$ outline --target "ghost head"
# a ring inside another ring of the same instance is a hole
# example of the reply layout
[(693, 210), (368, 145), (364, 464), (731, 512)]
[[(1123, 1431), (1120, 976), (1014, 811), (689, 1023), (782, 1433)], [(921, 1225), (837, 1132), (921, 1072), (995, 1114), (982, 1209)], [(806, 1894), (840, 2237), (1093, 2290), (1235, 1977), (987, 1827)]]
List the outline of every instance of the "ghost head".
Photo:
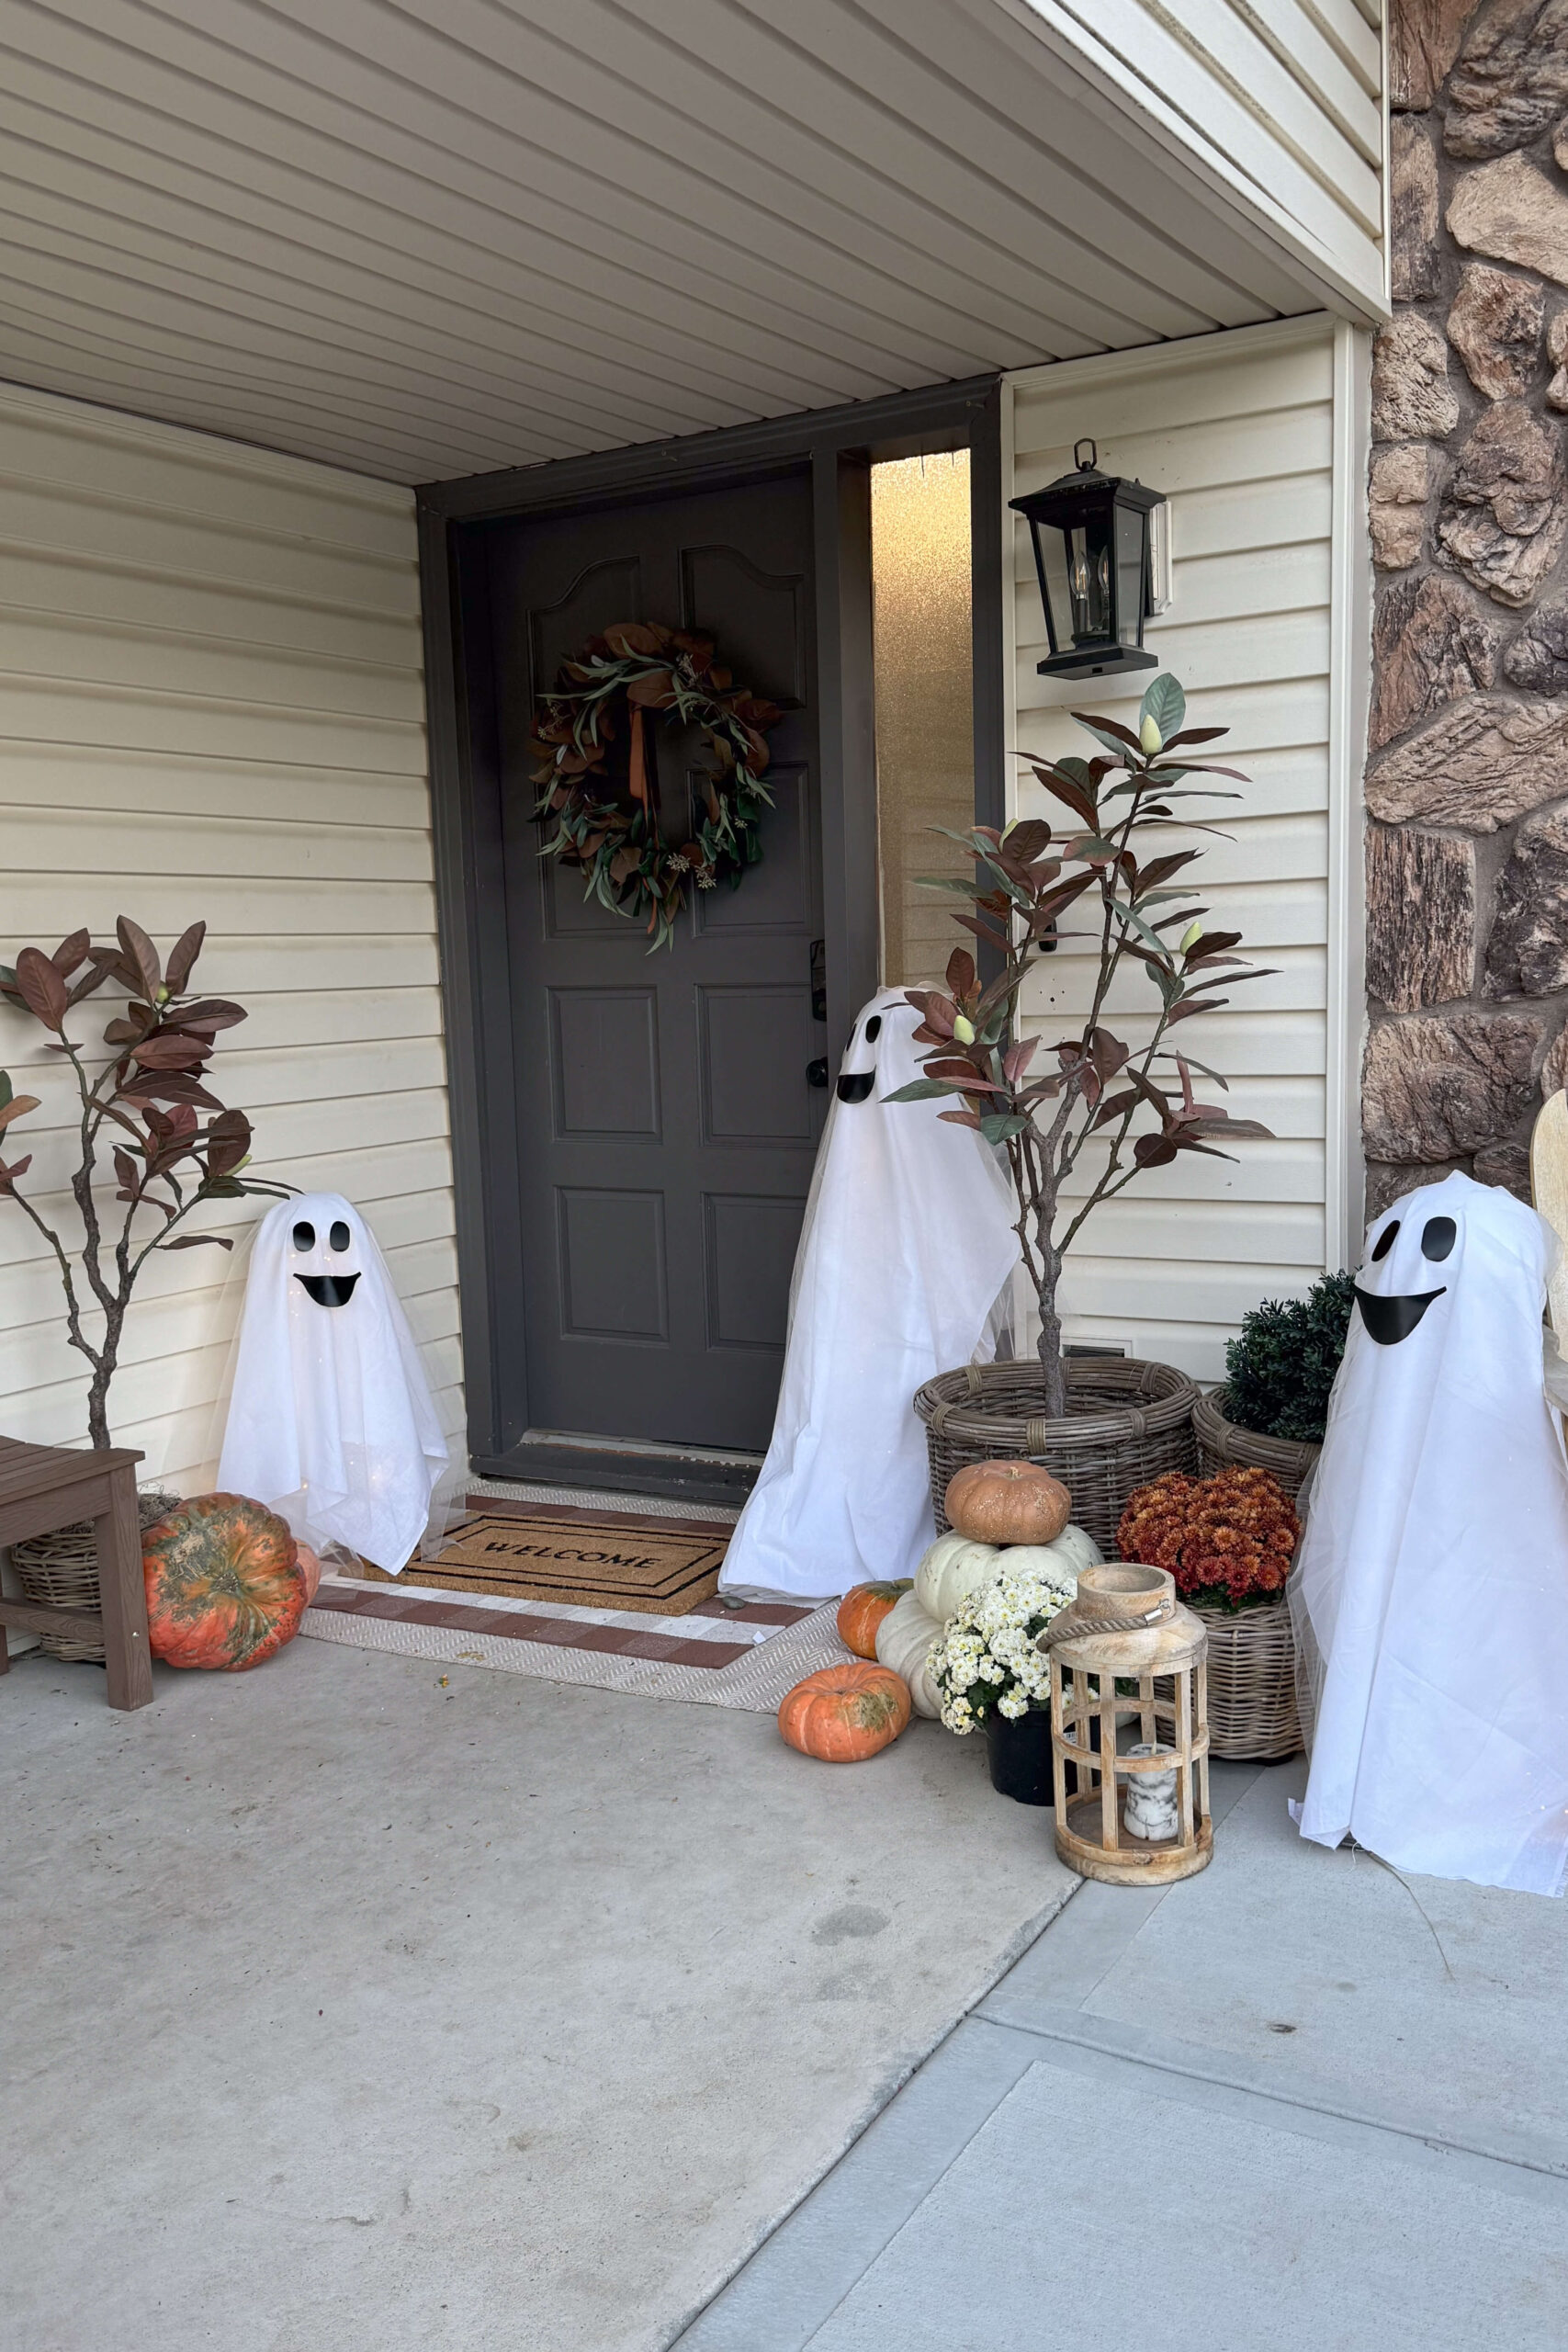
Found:
[(335, 1542), (394, 1574), (407, 1563), (426, 1527), (434, 1487), (448, 1457), (418, 1351), (379, 1249), (357, 1211), (342, 1195), (298, 1195), (277, 1204), (261, 1222), (253, 1243), (234, 1374), (219, 1474), (220, 1487), (266, 1502), (317, 1550)]
[(1437, 1270), (1447, 1265), (1453, 1255), (1459, 1232), (1457, 1217), (1443, 1211), (1426, 1212), (1417, 1194), (1408, 1204), (1414, 1214), (1401, 1215), (1407, 1204), (1398, 1203), (1377, 1232), (1355, 1288), (1360, 1319), (1372, 1340), (1381, 1346), (1395, 1346), (1413, 1335), (1435, 1303), (1448, 1295), (1449, 1283), (1432, 1281)]
[(335, 1216), (321, 1228), (311, 1217), (297, 1212), (290, 1232), (293, 1277), (314, 1304), (327, 1311), (347, 1306), (363, 1272), (352, 1227), (346, 1217)]

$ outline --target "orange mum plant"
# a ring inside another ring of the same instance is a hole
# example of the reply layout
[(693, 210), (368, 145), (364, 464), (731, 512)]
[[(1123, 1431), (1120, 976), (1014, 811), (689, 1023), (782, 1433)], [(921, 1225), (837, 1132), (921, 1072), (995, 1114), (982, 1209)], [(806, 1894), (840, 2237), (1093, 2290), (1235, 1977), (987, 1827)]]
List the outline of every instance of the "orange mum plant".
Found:
[(1124, 1559), (1168, 1569), (1183, 1600), (1234, 1611), (1277, 1600), (1283, 1590), (1302, 1529), (1293, 1505), (1269, 1472), (1258, 1468), (1231, 1468), (1200, 1480), (1174, 1471), (1132, 1492), (1118, 1528), (1118, 1547)]

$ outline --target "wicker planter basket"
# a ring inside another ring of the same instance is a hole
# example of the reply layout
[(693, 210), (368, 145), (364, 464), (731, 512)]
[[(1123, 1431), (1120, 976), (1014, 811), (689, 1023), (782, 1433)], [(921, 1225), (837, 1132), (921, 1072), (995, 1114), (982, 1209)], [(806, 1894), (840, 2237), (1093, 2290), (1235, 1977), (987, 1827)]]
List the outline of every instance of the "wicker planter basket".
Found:
[(1244, 1428), (1226, 1419), (1227, 1391), (1223, 1387), (1198, 1396), (1192, 1418), (1201, 1473), (1207, 1476), (1229, 1466), (1260, 1467), (1272, 1473), (1286, 1494), (1294, 1498), (1319, 1457), (1322, 1446), (1276, 1439)]
[[(88, 1520), (12, 1545), (11, 1559), (25, 1599), (34, 1602), (97, 1612), (102, 1603), (93, 1523)], [(104, 1645), (54, 1634), (41, 1634), (39, 1638), (43, 1652), (66, 1662), (104, 1663)], [(141, 1527), (146, 1531), (175, 1506), (181, 1498), (170, 1492), (147, 1491), (138, 1495)]]
[(1296, 1701), (1294, 1645), (1288, 1601), (1281, 1600), (1233, 1613), (1189, 1601), (1208, 1633), (1208, 1714), (1211, 1755), (1234, 1760), (1279, 1761), (1300, 1753), (1303, 1747)]
[(1200, 1394), (1190, 1378), (1169, 1365), (1107, 1357), (1067, 1361), (1068, 1416), (1055, 1420), (1042, 1416), (1043, 1376), (1038, 1364), (1020, 1362), (969, 1367), (939, 1374), (916, 1392), (914, 1408), (926, 1428), (936, 1532), (948, 1531), (942, 1498), (953, 1476), (967, 1464), (992, 1459), (1028, 1457), (1048, 1468), (1071, 1491), (1074, 1521), (1088, 1532), (1109, 1558), (1116, 1556), (1116, 1530), (1130, 1491), (1167, 1471), (1193, 1471), (1198, 1461), (1190, 1418)]

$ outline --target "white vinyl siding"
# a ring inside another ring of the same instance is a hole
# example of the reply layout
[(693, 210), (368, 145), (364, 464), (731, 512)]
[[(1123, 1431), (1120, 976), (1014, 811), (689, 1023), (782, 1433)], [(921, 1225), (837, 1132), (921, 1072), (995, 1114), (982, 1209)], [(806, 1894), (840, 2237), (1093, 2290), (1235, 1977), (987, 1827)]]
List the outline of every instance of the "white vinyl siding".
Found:
[[(255, 1172), (305, 1189), (340, 1190), (363, 1207), (432, 1363), (447, 1430), (462, 1426), (451, 1177), (433, 890), (413, 500), (406, 490), (12, 387), (0, 387), (0, 961), (28, 943), (49, 950), (78, 924), (108, 940), (120, 912), (140, 920), (164, 951), (192, 920), (209, 925), (196, 978), (205, 992), (235, 997), (251, 1017), (219, 1039), (211, 1086), (254, 1121)], [(225, 1252), (155, 1254), (138, 1285), (109, 1407), (116, 1439), (146, 1450), (142, 1473), (189, 1488), (211, 1471), (215, 1415), (237, 1301)], [(65, 1343), (58, 1283), (41, 1242), (13, 1204), (0, 1199), (0, 1432), (39, 1442), (85, 1442), (85, 1367)], [(67, 1230), (71, 1088), (31, 1020), (0, 1006), (0, 1064), (45, 1106), (12, 1131), (7, 1157), (35, 1151), (24, 1187)], [(207, 1228), (234, 1233), (268, 1205), (264, 1199), (201, 1213)], [(73, 1029), (96, 1045), (113, 1002), (107, 990), (80, 1008)]]
[(1089, 67), (1126, 108), (1144, 114), (1156, 139), (1182, 149), (1258, 221), (1282, 231), (1355, 308), (1386, 311), (1384, 54), (1381, 0), (999, 0), (1015, 14), (1032, 20), (1060, 51)]
[[(1358, 636), (1357, 552), (1348, 544), (1359, 338), (1323, 319), (1249, 331), (1112, 361), (1033, 371), (1010, 379), (1012, 495), (1070, 469), (1074, 440), (1092, 434), (1106, 470), (1136, 477), (1168, 494), (1174, 595), (1145, 642), (1188, 689), (1190, 721), (1232, 729), (1211, 754), (1249, 775), (1239, 800), (1195, 808), (1229, 837), (1193, 836), (1205, 854), (1190, 873), (1213, 926), (1236, 930), (1270, 977), (1236, 988), (1227, 1009), (1183, 1026), (1177, 1039), (1232, 1081), (1226, 1097), (1200, 1079), (1199, 1091), (1269, 1125), (1275, 1139), (1237, 1144), (1235, 1161), (1184, 1156), (1097, 1210), (1073, 1247), (1064, 1287), (1069, 1339), (1115, 1344), (1213, 1378), (1224, 1373), (1224, 1339), (1261, 1297), (1297, 1293), (1356, 1249), (1350, 1102), (1356, 1039), (1345, 1027), (1356, 941), (1348, 877), (1354, 857), (1355, 706), (1370, 655)], [(1033, 754), (1094, 750), (1067, 715), (1072, 707), (1128, 718), (1153, 670), (1125, 680), (1042, 681), (1044, 626), (1025, 527), (1011, 518), (1017, 747)], [(1048, 1039), (1087, 1008), (1089, 944), (1067, 941), (1038, 967), (1027, 1006)], [(1109, 1025), (1130, 1039), (1145, 1028), (1154, 990), (1134, 965), (1111, 998)], [(1062, 814), (1020, 766), (1019, 812)]]

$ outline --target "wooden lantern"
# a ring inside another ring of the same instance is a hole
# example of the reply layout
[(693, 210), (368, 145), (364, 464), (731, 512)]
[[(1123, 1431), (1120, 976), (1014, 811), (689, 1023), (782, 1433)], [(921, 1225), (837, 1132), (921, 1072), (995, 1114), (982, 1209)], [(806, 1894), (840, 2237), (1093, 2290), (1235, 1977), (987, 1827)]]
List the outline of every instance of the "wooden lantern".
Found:
[[(1197, 1616), (1179, 1603), (1168, 1571), (1128, 1563), (1106, 1563), (1080, 1572), (1076, 1599), (1039, 1637), (1049, 1653), (1056, 1851), (1080, 1875), (1122, 1885), (1164, 1884), (1197, 1873), (1211, 1860), (1205, 1630)], [(1076, 1795), (1068, 1796), (1068, 1767), (1075, 1774)]]

